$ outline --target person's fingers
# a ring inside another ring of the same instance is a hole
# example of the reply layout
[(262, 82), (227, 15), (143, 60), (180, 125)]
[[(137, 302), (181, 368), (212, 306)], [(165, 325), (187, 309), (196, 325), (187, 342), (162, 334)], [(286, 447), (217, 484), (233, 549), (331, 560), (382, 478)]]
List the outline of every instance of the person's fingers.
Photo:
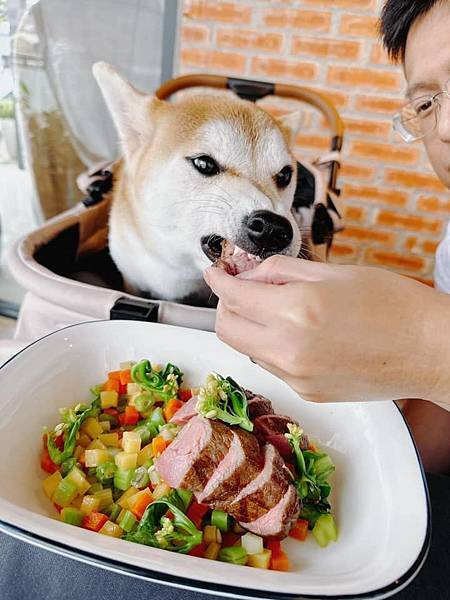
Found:
[(230, 311), (254, 322), (262, 324), (274, 321), (279, 313), (279, 309), (283, 304), (285, 296), (281, 287), (253, 281), (245, 281), (232, 276), (221, 269), (210, 267), (204, 273), (204, 278), (214, 293), (218, 296), (223, 307)]
[(335, 267), (325, 263), (309, 261), (297, 258), (280, 255), (275, 255), (266, 259), (255, 268), (237, 275), (237, 279), (256, 281), (274, 284), (283, 284), (294, 281), (306, 281), (310, 282), (319, 281), (330, 275)]
[(244, 318), (228, 310), (219, 304), (216, 319), (216, 333), (220, 340), (224, 342), (243, 354), (248, 356), (255, 361), (264, 361), (271, 362), (277, 357), (277, 352), (281, 352), (281, 342), (274, 339), (273, 331), (269, 328)]

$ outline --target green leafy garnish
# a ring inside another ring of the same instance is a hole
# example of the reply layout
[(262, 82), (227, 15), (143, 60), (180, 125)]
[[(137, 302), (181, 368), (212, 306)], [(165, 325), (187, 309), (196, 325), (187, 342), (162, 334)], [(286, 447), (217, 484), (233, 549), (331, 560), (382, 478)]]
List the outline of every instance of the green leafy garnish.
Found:
[(301, 445), (303, 430), (296, 424), (291, 423), (287, 425), (288, 431), (285, 435), (291, 445), (296, 461), (298, 475), (295, 479), (295, 485), (299, 496), (302, 501), (302, 511), (300, 516), (308, 520), (312, 528), (321, 514), (326, 514), (330, 512), (331, 507), (327, 499), (331, 491), (331, 487), (327, 480), (328, 476), (336, 469), (328, 454), (311, 450), (302, 450)]
[(178, 391), (183, 379), (183, 374), (178, 367), (169, 362), (162, 371), (153, 369), (149, 360), (142, 360), (131, 368), (131, 377), (133, 381), (152, 394), (155, 401), (160, 400), (166, 401), (177, 397)]
[[(77, 434), (83, 421), (89, 417), (93, 417), (98, 416), (100, 409), (100, 392), (98, 386), (90, 390), (95, 397), (91, 405), (79, 404), (72, 409), (61, 409), (63, 422), (57, 425), (55, 429), (47, 434), (47, 447), (51, 460), (58, 465), (71, 458), (75, 449)], [(56, 446), (55, 439), (64, 433), (64, 447), (62, 451)]]
[(248, 401), (243, 389), (230, 377), (224, 378), (218, 374), (209, 374), (206, 380), (205, 386), (200, 388), (196, 409), (199, 414), (209, 419), (218, 419), (230, 425), (237, 425), (248, 431), (253, 431), (253, 424), (248, 415)]
[[(180, 507), (184, 505), (174, 489), (169, 495), (154, 502), (148, 506), (136, 530), (128, 534), (124, 539), (154, 547), (185, 554), (202, 542), (202, 532), (197, 529), (194, 524), (183, 512)], [(173, 518), (167, 516), (169, 510)]]

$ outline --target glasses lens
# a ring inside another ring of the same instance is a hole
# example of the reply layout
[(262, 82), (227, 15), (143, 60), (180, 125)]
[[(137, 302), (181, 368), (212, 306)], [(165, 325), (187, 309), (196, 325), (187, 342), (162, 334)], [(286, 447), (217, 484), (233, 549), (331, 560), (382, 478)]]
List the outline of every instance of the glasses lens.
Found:
[(424, 96), (413, 101), (402, 108), (400, 112), (400, 119), (402, 127), (409, 135), (413, 139), (420, 139), (433, 130), (436, 124), (436, 104), (433, 98), (429, 96)]

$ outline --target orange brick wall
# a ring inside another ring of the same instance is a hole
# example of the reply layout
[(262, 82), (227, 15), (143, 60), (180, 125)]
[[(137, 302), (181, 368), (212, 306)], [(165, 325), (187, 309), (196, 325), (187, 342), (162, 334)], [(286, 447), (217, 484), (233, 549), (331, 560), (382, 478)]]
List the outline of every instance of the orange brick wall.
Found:
[[(346, 125), (342, 168), (339, 181), (342, 188), (341, 207), (348, 226), (336, 239), (333, 252), (333, 261), (379, 265), (428, 281), (432, 278), (435, 251), (450, 211), (450, 197), (433, 174), (421, 144), (405, 145), (391, 130), (391, 116), (403, 102), (404, 83), (400, 67), (390, 65), (377, 39), (376, 24), (383, 0), (243, 0), (235, 2), (207, 0), (184, 0), (178, 67), (178, 73), (209, 72), (305, 85), (326, 92), (337, 106)], [(304, 124), (295, 146), (297, 157), (311, 159), (328, 148), (329, 138), (322, 117), (306, 109)], [(263, 105), (273, 111), (292, 110), (292, 105), (279, 106), (273, 99), (266, 99)]]

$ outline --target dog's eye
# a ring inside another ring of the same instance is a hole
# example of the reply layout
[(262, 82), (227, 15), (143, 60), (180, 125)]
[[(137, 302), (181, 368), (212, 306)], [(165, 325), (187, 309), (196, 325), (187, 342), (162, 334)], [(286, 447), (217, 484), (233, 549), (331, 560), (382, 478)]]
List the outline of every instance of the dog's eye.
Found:
[(292, 178), (292, 175), (293, 171), (291, 165), (287, 165), (281, 169), (276, 175), (275, 178), (277, 187), (282, 188), (284, 188), (288, 186)]
[(208, 176), (212, 176), (216, 175), (220, 172), (220, 168), (213, 158), (207, 155), (199, 155), (201, 156), (194, 157), (190, 159), (194, 167), (203, 175)]

